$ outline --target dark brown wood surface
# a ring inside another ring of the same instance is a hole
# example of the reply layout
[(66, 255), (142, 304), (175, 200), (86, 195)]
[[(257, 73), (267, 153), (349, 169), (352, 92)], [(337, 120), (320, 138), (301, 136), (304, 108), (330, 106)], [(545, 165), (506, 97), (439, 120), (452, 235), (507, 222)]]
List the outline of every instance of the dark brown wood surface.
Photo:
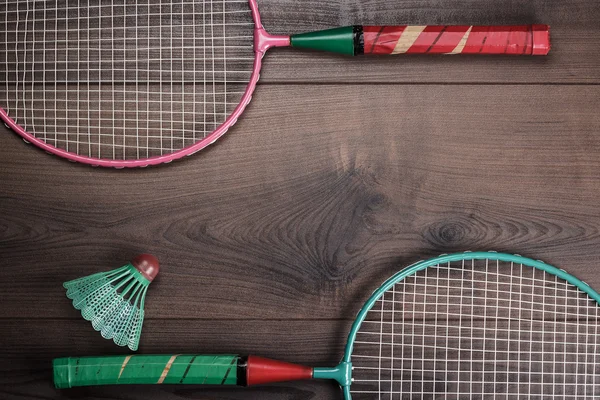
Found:
[(224, 137), (205, 151), (170, 165), (129, 171), (100, 169), (69, 163), (34, 148), (6, 129), (0, 131), (0, 389), (1, 399), (342, 399), (334, 384), (325, 382), (294, 383), (247, 390), (188, 387), (113, 387), (55, 391), (51, 381), (51, 359), (58, 356), (126, 353), (93, 331), (65, 297), (61, 282), (119, 266), (141, 252), (153, 252), (162, 262), (161, 274), (149, 290), (141, 353), (187, 353), (230, 352), (249, 353), (326, 367), (339, 361), (351, 321), (365, 299), (386, 277), (411, 262), (446, 252), (489, 249), (522, 254), (558, 265), (600, 289), (600, 86), (600, 7), (596, 1), (503, 0), (321, 1), (262, 0), (263, 22), (272, 33), (291, 33), (346, 24), (455, 23), (494, 24), (551, 23), (554, 49), (548, 58), (398, 57), (350, 60), (342, 57), (277, 49), (267, 54), (262, 81), (243, 119)]

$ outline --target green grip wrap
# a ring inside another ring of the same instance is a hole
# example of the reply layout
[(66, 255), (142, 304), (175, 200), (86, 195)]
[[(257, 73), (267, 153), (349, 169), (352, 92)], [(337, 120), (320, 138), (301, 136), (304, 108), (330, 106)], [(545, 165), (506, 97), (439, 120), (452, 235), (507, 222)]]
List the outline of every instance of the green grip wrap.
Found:
[(129, 355), (127, 356), (115, 356), (70, 358), (58, 358), (53, 361), (54, 386), (59, 389), (79, 386), (127, 384), (195, 384), (218, 385), (238, 385), (238, 364), (241, 358), (236, 355)]

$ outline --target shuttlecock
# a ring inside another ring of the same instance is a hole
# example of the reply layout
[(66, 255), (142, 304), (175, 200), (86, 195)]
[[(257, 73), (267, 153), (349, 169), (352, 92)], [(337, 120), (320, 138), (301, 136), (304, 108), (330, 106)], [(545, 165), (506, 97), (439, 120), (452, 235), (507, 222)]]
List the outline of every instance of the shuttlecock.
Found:
[(74, 308), (81, 311), (83, 318), (91, 322), (94, 329), (100, 332), (104, 338), (113, 340), (116, 345), (129, 347), (133, 352), (138, 348), (144, 317), (144, 301), (148, 287), (159, 271), (158, 261), (153, 255), (143, 254), (134, 259), (131, 263), (114, 270), (95, 274), (66, 282), (62, 285), (67, 289), (67, 297), (72, 300)]

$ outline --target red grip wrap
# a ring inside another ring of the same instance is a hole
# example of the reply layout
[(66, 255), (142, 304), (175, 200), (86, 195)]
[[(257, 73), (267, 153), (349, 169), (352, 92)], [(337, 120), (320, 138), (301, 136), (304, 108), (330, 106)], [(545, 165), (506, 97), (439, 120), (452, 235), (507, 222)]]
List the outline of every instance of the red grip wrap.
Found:
[(389, 26), (385, 27), (375, 26), (363, 26), (364, 48), (364, 54), (392, 54), (392, 53), (406, 26)]
[(549, 35), (550, 27), (547, 25), (532, 25), (533, 37), (533, 55), (546, 55), (549, 53), (551, 45), (550, 44), (550, 33)]
[(253, 356), (248, 356), (246, 373), (248, 386), (278, 382), (311, 379), (313, 375), (313, 369), (309, 367)]
[(549, 26), (545, 25), (496, 26), (367, 26), (363, 26), (364, 54), (496, 54), (519, 55), (547, 55), (550, 49)]

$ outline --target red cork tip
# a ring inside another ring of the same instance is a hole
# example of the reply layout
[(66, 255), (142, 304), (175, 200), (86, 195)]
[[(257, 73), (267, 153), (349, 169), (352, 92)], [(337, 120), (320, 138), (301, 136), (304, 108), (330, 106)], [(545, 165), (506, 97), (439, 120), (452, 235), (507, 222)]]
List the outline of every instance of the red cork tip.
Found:
[(550, 50), (550, 27), (547, 25), (532, 25), (533, 39), (533, 46), (532, 55), (541, 55), (543, 56), (548, 54)]
[(313, 374), (313, 368), (282, 362), (254, 356), (249, 356), (247, 363), (247, 386), (255, 385), (278, 382), (298, 380), (307, 380), (312, 378)]
[(145, 278), (152, 282), (158, 273), (159, 271), (159, 263), (157, 258), (152, 255), (148, 254), (141, 254), (134, 259), (131, 263)]

